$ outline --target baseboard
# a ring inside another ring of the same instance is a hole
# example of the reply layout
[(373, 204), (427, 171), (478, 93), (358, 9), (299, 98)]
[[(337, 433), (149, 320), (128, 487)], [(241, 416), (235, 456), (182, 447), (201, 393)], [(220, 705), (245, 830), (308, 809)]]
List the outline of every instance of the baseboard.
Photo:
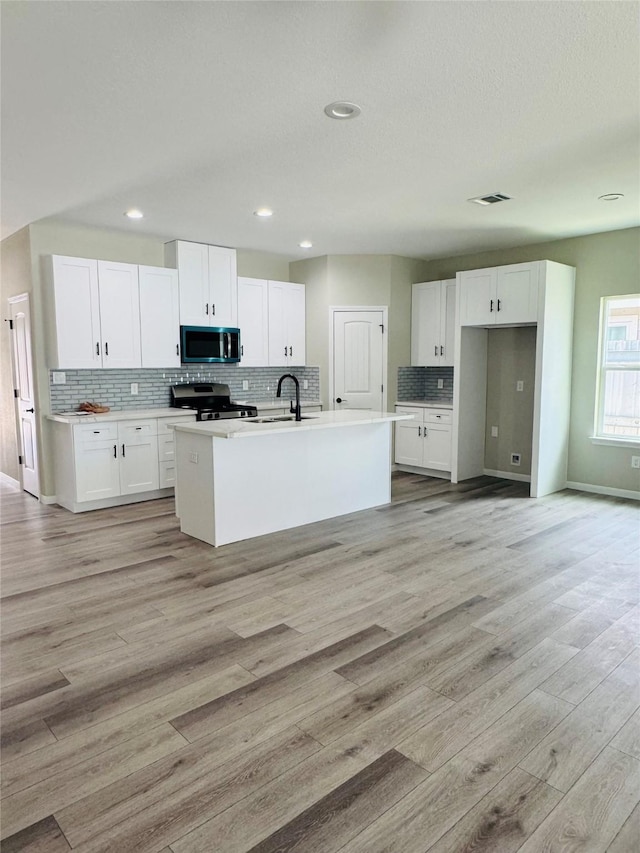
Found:
[(640, 500), (640, 491), (629, 490), (589, 484), (574, 482), (567, 482), (567, 488), (575, 490), (604, 495), (625, 498), (635, 500)]
[(47, 496), (42, 494), (40, 497), (40, 502), (46, 505), (57, 504), (57, 495), (51, 495)]
[(489, 476), (521, 482), (531, 482), (531, 476), (527, 474), (521, 474), (514, 472), (501, 471), (489, 469), (484, 469), (482, 474)]
[(400, 464), (396, 464), (395, 470), (427, 477), (433, 477), (447, 480), (451, 480), (451, 473), (452, 472), (414, 466)]
[(20, 484), (19, 481), (8, 475), (0, 471), (0, 478), (5, 484), (14, 488), (20, 488)]

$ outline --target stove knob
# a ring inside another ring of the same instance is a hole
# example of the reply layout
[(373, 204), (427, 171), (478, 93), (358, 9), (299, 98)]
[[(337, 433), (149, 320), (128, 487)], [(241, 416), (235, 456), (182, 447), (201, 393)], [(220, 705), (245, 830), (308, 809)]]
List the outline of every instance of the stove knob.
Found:
[(220, 418), (220, 413), (218, 412), (215, 413), (215, 418), (218, 419)]

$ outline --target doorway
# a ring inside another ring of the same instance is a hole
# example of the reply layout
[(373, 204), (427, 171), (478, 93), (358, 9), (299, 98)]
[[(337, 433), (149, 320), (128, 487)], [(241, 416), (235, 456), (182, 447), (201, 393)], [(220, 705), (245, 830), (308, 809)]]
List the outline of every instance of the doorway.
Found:
[(387, 367), (387, 306), (361, 307), (330, 307), (330, 408), (335, 409), (363, 409), (380, 412), (386, 409)]
[(31, 331), (30, 305), (29, 294), (23, 294), (9, 298), (10, 323), (12, 342), (12, 370), (13, 374), (18, 451), (20, 459), (20, 487), (37, 498), (40, 498), (37, 442), (37, 422), (35, 410), (35, 395)]

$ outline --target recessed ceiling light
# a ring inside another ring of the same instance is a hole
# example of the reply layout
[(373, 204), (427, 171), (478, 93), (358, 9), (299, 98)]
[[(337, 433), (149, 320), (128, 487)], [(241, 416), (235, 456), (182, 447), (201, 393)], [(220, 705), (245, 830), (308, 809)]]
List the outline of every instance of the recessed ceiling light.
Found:
[(599, 200), (608, 201), (613, 201), (618, 200), (624, 197), (624, 194), (620, 193), (608, 193), (598, 197)]
[(304, 240), (298, 244), (300, 248), (305, 248), (303, 249), (311, 248), (313, 244), (312, 243), (312, 242), (308, 240)]
[(131, 209), (127, 211), (126, 210), (125, 214), (128, 218), (133, 219), (139, 219), (143, 218), (144, 213), (138, 209)]
[(356, 104), (344, 101), (338, 101), (327, 105), (324, 109), (325, 114), (332, 119), (349, 119), (357, 117), (361, 112), (361, 108)]
[(265, 218), (271, 217), (273, 215), (273, 211), (269, 208), (265, 207), (261, 207), (254, 211), (254, 215)]

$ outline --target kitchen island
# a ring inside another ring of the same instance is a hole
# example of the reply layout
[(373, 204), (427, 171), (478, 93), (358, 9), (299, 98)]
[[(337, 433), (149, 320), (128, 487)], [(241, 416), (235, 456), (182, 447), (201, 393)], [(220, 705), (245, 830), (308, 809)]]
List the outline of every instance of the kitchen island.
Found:
[(182, 532), (217, 546), (389, 503), (391, 494), (391, 425), (393, 421), (408, 419), (408, 415), (360, 410), (340, 410), (304, 415), (301, 421), (265, 417), (175, 425), (178, 512)]

